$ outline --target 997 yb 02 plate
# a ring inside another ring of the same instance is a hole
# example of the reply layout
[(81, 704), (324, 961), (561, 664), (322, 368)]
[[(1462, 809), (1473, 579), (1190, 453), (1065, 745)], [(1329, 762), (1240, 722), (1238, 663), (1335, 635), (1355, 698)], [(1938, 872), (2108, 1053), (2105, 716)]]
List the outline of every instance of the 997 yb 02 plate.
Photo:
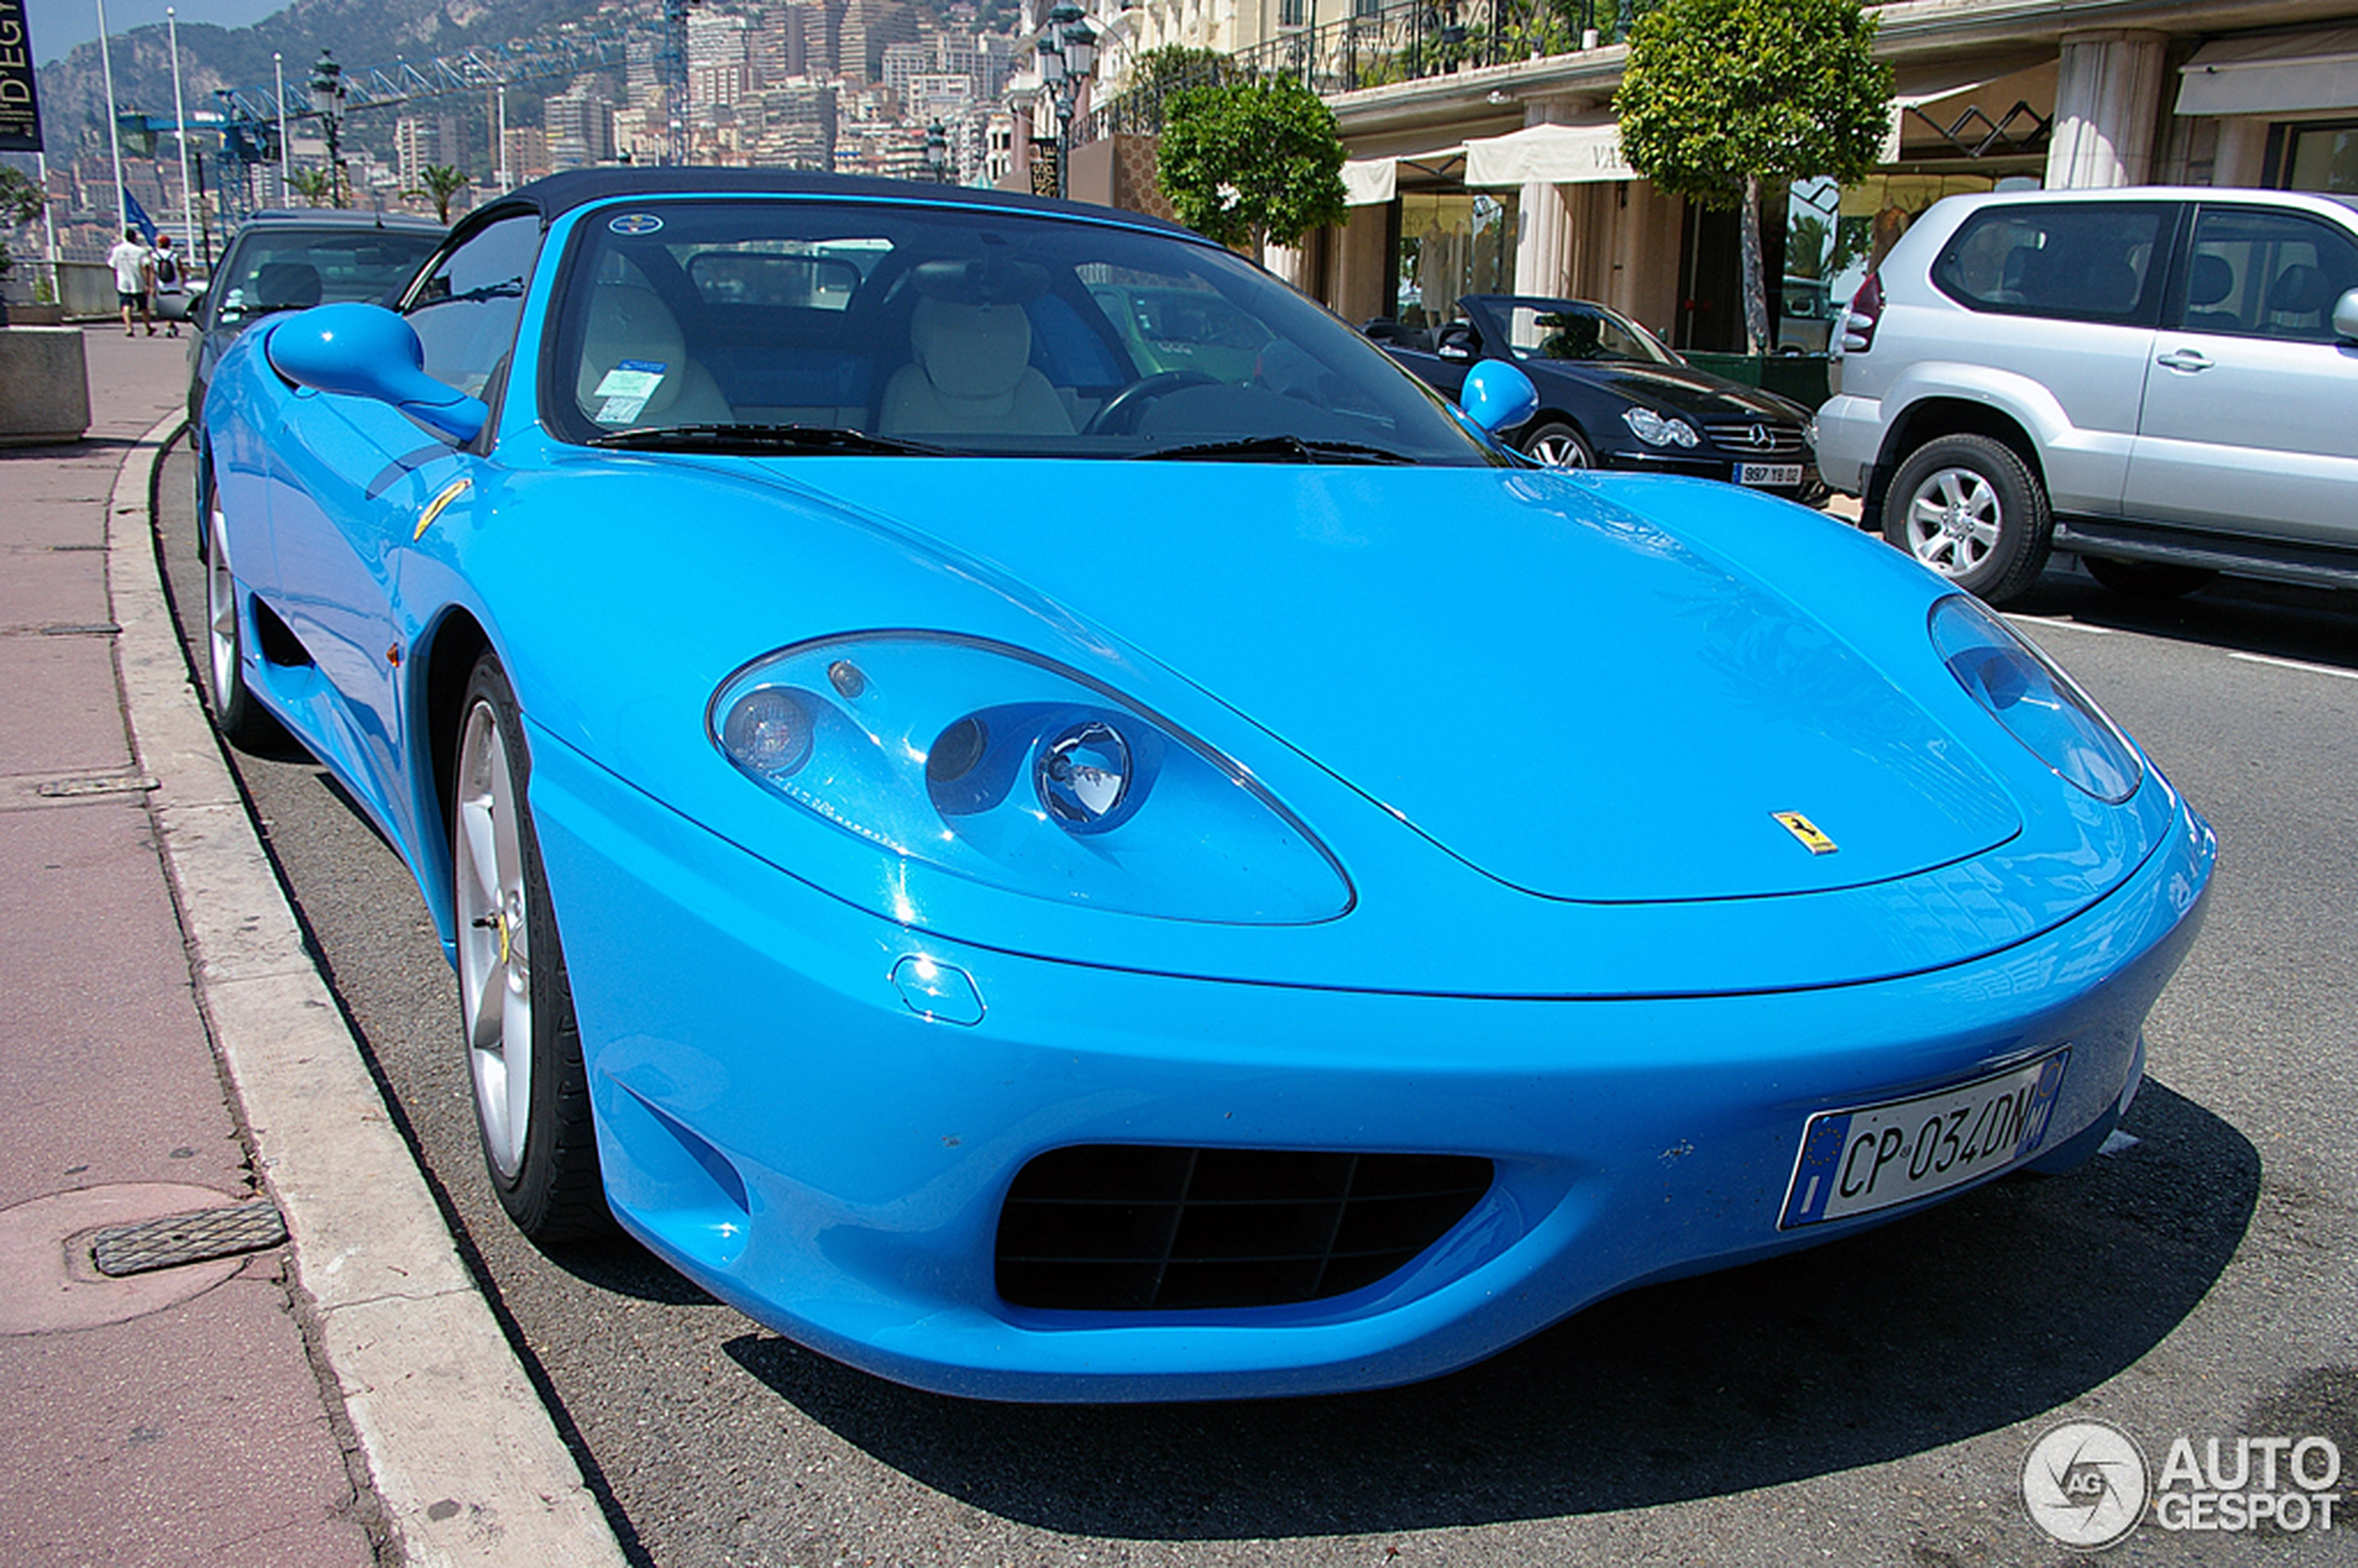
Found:
[(2069, 1053), (2067, 1047), (2015, 1069), (1937, 1093), (1851, 1109), (1817, 1113), (1806, 1124), (1795, 1169), (1779, 1224), (1780, 1230), (1859, 1215), (1933, 1195), (2021, 1162), (2039, 1152), (2045, 1140)]

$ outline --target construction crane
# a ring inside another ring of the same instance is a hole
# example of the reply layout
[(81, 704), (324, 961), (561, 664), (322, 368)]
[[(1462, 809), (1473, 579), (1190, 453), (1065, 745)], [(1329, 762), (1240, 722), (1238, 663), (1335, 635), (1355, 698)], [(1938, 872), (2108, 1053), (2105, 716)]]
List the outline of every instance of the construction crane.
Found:
[[(654, 32), (668, 120), (668, 162), (686, 162), (686, 16), (693, 0), (664, 0), (661, 19), (480, 46), (428, 59), (339, 70), (336, 108), (330, 111), (314, 104), (308, 91), (270, 85), (215, 90), (219, 110), (189, 116), (189, 131), (220, 136), (224, 162), (236, 167), (235, 189), (246, 191), (252, 168), (279, 158), (280, 126), (457, 93), (489, 93), (507, 86), (575, 75), (626, 63), (632, 42)], [(147, 118), (126, 115), (123, 123)]]

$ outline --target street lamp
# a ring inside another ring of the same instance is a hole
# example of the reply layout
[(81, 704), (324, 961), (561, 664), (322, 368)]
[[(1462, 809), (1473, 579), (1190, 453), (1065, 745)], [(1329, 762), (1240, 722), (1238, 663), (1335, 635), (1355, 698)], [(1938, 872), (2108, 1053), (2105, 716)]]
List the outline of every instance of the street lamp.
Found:
[(927, 126), (925, 144), (925, 161), (931, 179), (937, 184), (947, 183), (951, 173), (946, 128), (937, 115)]
[(316, 64), (309, 85), (313, 109), (323, 120), (330, 177), (332, 204), (340, 209), (345, 206), (343, 172), (340, 155), (340, 127), (345, 96), (341, 66), (332, 58), (332, 51), (325, 50)]
[(1069, 197), (1069, 166), (1070, 151), (1070, 125), (1078, 92), (1093, 74), (1097, 36), (1079, 6), (1064, 0), (1049, 12), (1037, 40), (1038, 63), (1042, 83), (1050, 92), (1057, 121), (1056, 195)]

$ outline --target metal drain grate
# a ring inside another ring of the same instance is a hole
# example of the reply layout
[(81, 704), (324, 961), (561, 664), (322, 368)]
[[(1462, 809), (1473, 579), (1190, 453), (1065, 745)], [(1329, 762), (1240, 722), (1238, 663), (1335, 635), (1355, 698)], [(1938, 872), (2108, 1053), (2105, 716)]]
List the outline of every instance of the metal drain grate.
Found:
[(230, 1207), (191, 1212), (99, 1231), (93, 1240), (92, 1258), (100, 1274), (118, 1277), (264, 1250), (285, 1242), (288, 1234), (282, 1218), (269, 1202), (253, 1201)]

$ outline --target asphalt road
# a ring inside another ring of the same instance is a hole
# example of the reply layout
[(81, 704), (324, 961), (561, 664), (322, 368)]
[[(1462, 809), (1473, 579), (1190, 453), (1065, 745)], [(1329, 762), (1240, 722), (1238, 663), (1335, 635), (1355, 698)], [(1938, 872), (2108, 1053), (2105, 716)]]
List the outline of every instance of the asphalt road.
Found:
[[(1864, 1237), (1765, 1264), (1627, 1294), (1476, 1368), (1409, 1390), (1275, 1403), (1101, 1408), (998, 1407), (921, 1394), (842, 1368), (720, 1306), (627, 1243), (541, 1253), (512, 1231), (483, 1181), (459, 1039), (455, 987), (413, 882), (321, 769), (297, 756), (234, 758), (300, 913), (481, 1279), (633, 1556), (651, 1564), (1564, 1564), (1607, 1562), (2005, 1564), (2072, 1561), (2026, 1521), (2018, 1479), (2030, 1444), (2060, 1420), (2099, 1417), (2129, 1430), (2158, 1468), (2173, 1438), (2327, 1435), (2350, 1461), (2341, 1492), (2358, 1497), (2358, 596), (2219, 588), (2166, 607), (2137, 606), (2064, 569), (2044, 579), (2020, 622), (2130, 729), (2219, 830), (2224, 849), (2207, 930), (2147, 1026), (2153, 1074), (2124, 1128), (2136, 1141), (2066, 1179), (2014, 1179)], [(2332, 1535), (2169, 1533), (2148, 1522), (2113, 1558), (2136, 1563), (2358, 1562), (2358, 1505)], [(192, 556), (187, 457), (165, 465), (159, 522), (184, 623), (202, 595)]]

